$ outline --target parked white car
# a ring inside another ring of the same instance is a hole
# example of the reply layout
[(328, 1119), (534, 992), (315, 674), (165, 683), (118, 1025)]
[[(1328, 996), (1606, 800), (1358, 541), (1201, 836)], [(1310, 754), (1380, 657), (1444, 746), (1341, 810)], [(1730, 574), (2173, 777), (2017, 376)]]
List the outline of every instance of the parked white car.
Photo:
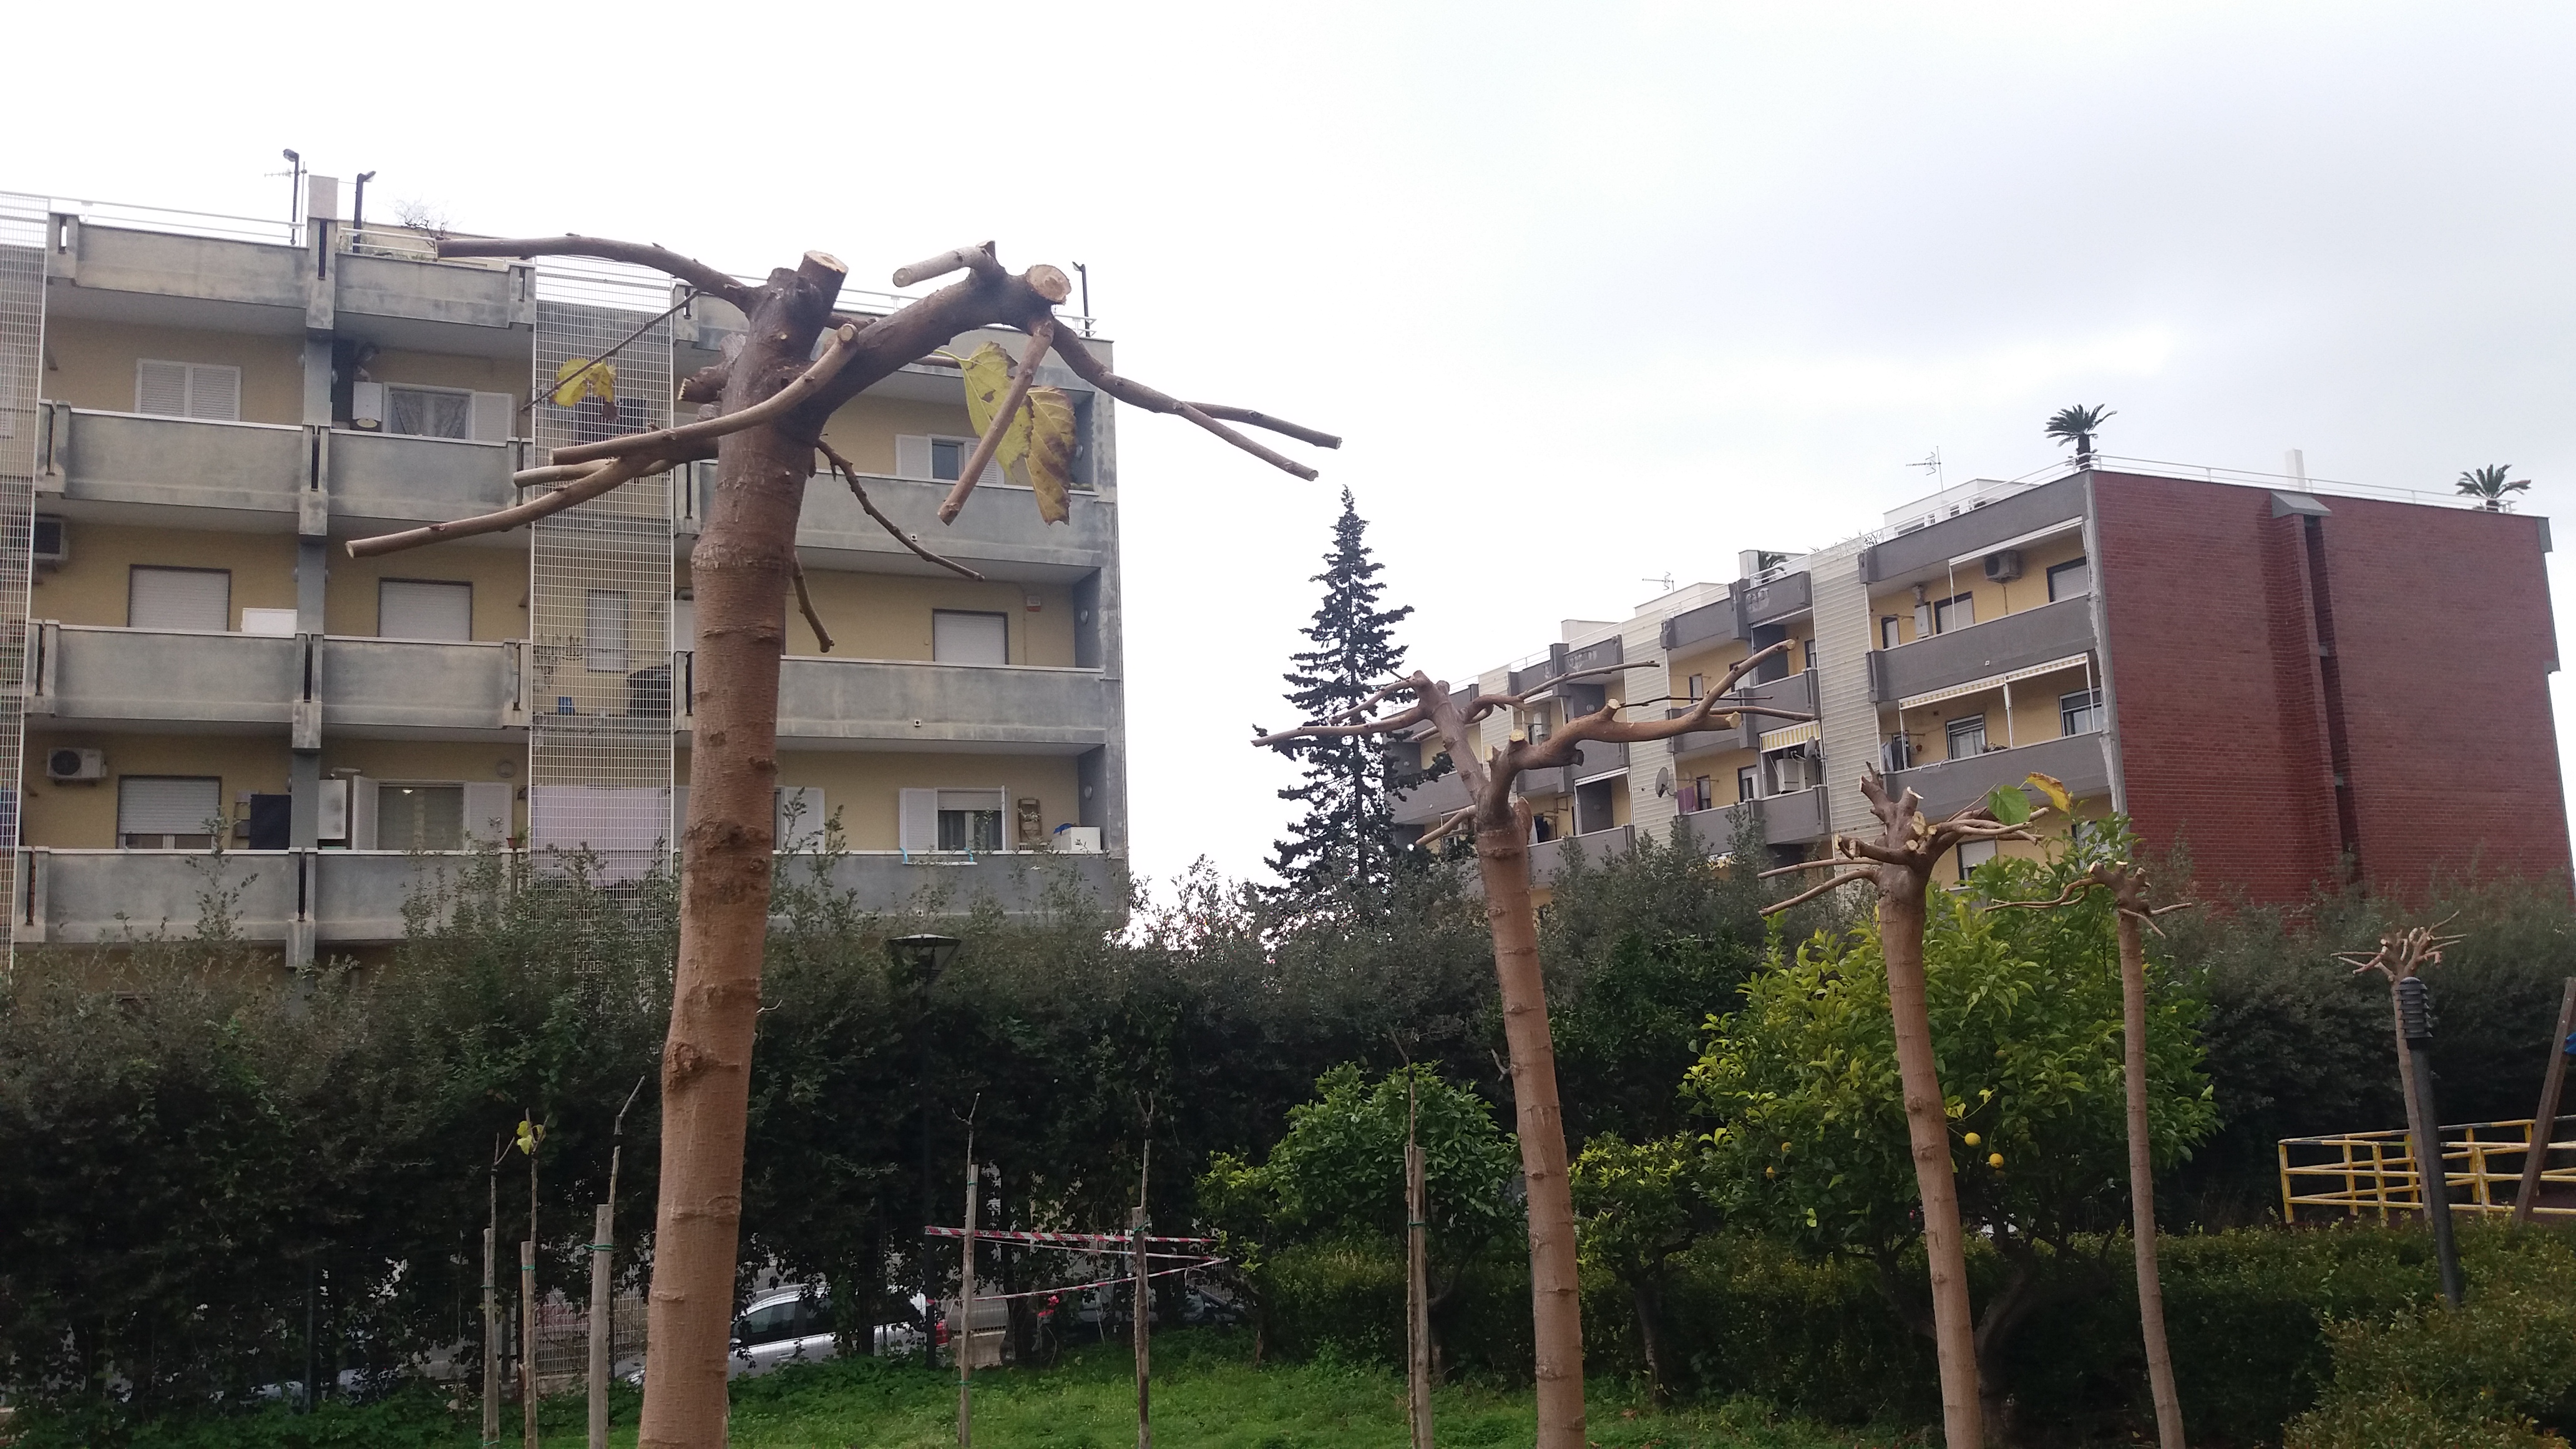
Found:
[[(817, 1287), (809, 1299), (806, 1285), (785, 1285), (755, 1296), (734, 1322), (727, 1377), (759, 1376), (789, 1363), (826, 1361), (837, 1356), (828, 1291)], [(875, 1352), (882, 1356), (919, 1351), (919, 1329), (899, 1321), (874, 1327)], [(639, 1387), (645, 1378), (641, 1362), (631, 1362), (620, 1376)]]

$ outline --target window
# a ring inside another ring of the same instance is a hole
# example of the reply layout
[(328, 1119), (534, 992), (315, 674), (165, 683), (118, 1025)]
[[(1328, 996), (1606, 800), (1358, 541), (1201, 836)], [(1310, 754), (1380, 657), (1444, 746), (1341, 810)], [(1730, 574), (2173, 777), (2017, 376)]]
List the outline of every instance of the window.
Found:
[(2000, 849), (1997, 841), (1965, 841), (1956, 849), (1958, 879), (1965, 884), (1976, 867), (1997, 858)]
[(1933, 603), (1933, 628), (1935, 633), (1947, 633), (1954, 629), (1972, 626), (1975, 622), (1973, 594), (1962, 594)]
[(129, 627), (143, 629), (223, 632), (229, 630), (229, 570), (133, 566), (129, 575)]
[(944, 802), (937, 819), (938, 849), (942, 851), (988, 853), (1001, 851), (1002, 812), (998, 809), (949, 809)]
[(1899, 615), (1881, 616), (1879, 626), (1880, 648), (1884, 650), (1892, 650), (1900, 646), (1901, 639)]
[(626, 591), (594, 589), (587, 591), (585, 625), (585, 668), (595, 672), (625, 673), (629, 667), (629, 599)]
[(2097, 732), (2102, 726), (2101, 710), (2102, 701), (2100, 689), (2068, 692), (2060, 696), (2061, 734), (2069, 736)]
[(1817, 658), (1816, 641), (1811, 638), (1803, 642), (1803, 669), (1813, 671), (1817, 666)]
[(2049, 567), (2046, 572), (2048, 598), (2051, 602), (2088, 595), (2090, 590), (2089, 559), (2080, 557), (2070, 561)]
[(997, 789), (904, 789), (899, 792), (898, 843), (905, 851), (994, 852), (1004, 850), (1004, 792)]
[(1695, 777), (1692, 785), (1693, 797), (1696, 802), (1695, 809), (1704, 810), (1716, 807), (1713, 791), (1713, 780), (1707, 776)]
[(1736, 783), (1737, 799), (1739, 803), (1751, 801), (1758, 797), (1758, 769), (1752, 765), (1738, 768)]
[(770, 1343), (794, 1337), (799, 1316), (799, 1302), (793, 1298), (755, 1308), (737, 1320), (735, 1335), (738, 1342), (751, 1345)]
[(1007, 614), (943, 610), (933, 610), (933, 661), (982, 665), (1002, 665), (1007, 663), (1007, 640), (1008, 618)]
[(1948, 757), (1953, 759), (1980, 754), (1986, 750), (1986, 720), (1983, 714), (1950, 720), (1946, 725)]
[(1695, 702), (1702, 698), (1706, 691), (1706, 680), (1703, 674), (1690, 674), (1687, 679), (1687, 700)]
[(381, 785), (377, 792), (377, 849), (397, 851), (447, 851), (463, 849), (465, 842), (465, 789), (459, 784)]
[(379, 637), (462, 642), (472, 639), (472, 585), (464, 582), (385, 579), (379, 583)]
[(931, 476), (934, 481), (956, 481), (960, 476), (964, 462), (970, 457), (973, 446), (972, 440), (933, 437), (930, 441)]
[(385, 390), (385, 431), (395, 434), (460, 439), (473, 437), (473, 393), (464, 390), (388, 385)]
[(180, 777), (124, 776), (118, 782), (117, 826), (119, 847), (130, 849), (209, 849), (222, 813), (222, 780), (218, 777)]
[(239, 419), (240, 373), (238, 367), (150, 360), (137, 361), (135, 411), (143, 414), (214, 420), (234, 421)]

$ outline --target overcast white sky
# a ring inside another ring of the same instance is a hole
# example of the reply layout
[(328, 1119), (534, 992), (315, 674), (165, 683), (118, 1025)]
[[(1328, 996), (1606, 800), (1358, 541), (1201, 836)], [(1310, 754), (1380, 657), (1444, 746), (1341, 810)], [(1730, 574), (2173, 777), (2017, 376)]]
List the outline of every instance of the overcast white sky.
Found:
[(1348, 436), (1318, 484), (1298, 484), (1169, 419), (1120, 418), (1135, 858), (1157, 880), (1201, 856), (1252, 872), (1282, 823), (1286, 766), (1243, 745), (1249, 724), (1284, 722), (1277, 675), (1307, 613), (1340, 486), (1356, 490), (1418, 661), (1454, 678), (1545, 646), (1563, 617), (1623, 618), (1660, 577), (1726, 579), (1741, 547), (1809, 548), (1855, 533), (1926, 485), (1906, 463), (1940, 447), (1951, 479), (2019, 474), (2049, 462), (2043, 416), (2073, 401), (2113, 405), (2109, 452), (2270, 472), (2297, 446), (2315, 476), (2443, 491), (2462, 468), (2502, 461), (2536, 481), (2525, 509), (2565, 517), (2576, 481), (2564, 399), (2576, 344), (2576, 130), (2566, 112), (2576, 8), (2544, 4), (2335, 4), (951, 6), (251, 6), (37, 7), (14, 22), (18, 135), (0, 188), (234, 212), (286, 210), (279, 147), (343, 178), (374, 169), (370, 209), (424, 199), (468, 231), (577, 231), (651, 239), (751, 272), (820, 246), (872, 286), (900, 262), (990, 236), (1011, 264), (1084, 262), (1122, 370), (1176, 394), (1256, 406)]

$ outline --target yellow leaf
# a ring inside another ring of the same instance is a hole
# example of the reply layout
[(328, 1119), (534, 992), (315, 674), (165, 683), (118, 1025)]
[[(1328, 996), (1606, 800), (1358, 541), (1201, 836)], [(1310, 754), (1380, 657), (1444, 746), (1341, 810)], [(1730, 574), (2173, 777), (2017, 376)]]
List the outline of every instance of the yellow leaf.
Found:
[[(960, 364), (970, 423), (979, 438), (990, 431), (1001, 400), (1010, 387), (1010, 358), (998, 344), (987, 341)], [(1025, 405), (998, 442), (993, 461), (1007, 473), (1026, 459), (1030, 444), (1029, 408)]]
[(2070, 812), (2072, 804), (2071, 795), (2063, 783), (2054, 777), (2041, 773), (2033, 772), (2026, 777), (2026, 784), (2042, 792), (2053, 806), (2062, 813)]
[(1077, 416), (1072, 402), (1062, 390), (1046, 386), (1032, 387), (1023, 416), (1030, 445), (1025, 459), (1026, 478), (1036, 495), (1042, 519), (1051, 525), (1069, 522), (1069, 491), (1078, 439)]
[(532, 1156), (545, 1135), (545, 1127), (524, 1118), (518, 1126), (516, 1137), (516, 1146), (525, 1153)]
[(556, 407), (572, 408), (586, 398), (596, 397), (604, 404), (615, 403), (615, 364), (602, 362), (593, 367), (593, 359), (577, 356), (567, 360), (558, 370), (551, 400)]

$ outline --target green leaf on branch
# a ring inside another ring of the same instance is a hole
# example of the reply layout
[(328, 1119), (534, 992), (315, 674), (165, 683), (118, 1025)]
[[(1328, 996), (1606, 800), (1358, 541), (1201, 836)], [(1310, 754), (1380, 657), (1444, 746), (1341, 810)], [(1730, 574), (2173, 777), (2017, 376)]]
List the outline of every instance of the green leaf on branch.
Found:
[(2019, 825), (2027, 822), (2033, 814), (2033, 808), (2027, 795), (2019, 785), (1997, 786), (1987, 797), (1985, 803), (1987, 809), (1998, 822), (2008, 825)]

